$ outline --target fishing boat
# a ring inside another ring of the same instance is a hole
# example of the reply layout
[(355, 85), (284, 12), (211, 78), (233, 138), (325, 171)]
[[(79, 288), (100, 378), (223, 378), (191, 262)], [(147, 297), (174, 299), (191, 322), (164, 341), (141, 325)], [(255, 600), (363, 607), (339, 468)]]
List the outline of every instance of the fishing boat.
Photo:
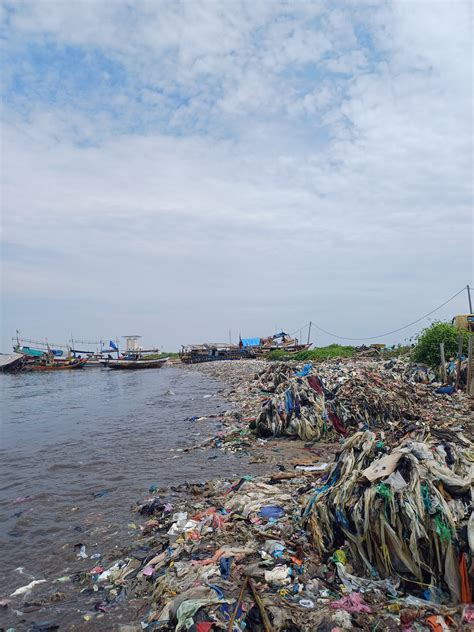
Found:
[(36, 363), (29, 363), (24, 366), (25, 370), (34, 372), (57, 371), (78, 369), (83, 368), (87, 361), (87, 359), (81, 359), (63, 360), (59, 361), (53, 360), (49, 357)]
[[(100, 364), (105, 367), (112, 369), (130, 369), (134, 370), (141, 369), (161, 368), (169, 359), (169, 357), (157, 358), (145, 355), (159, 353), (159, 349), (144, 349), (139, 346), (139, 341), (142, 336), (134, 335), (124, 336), (126, 343), (126, 349), (123, 355), (115, 359), (110, 357), (99, 360)], [(119, 356), (119, 351), (117, 346), (117, 355)]]
[[(100, 368), (103, 364), (102, 360), (112, 359), (112, 354), (117, 354), (117, 358), (119, 357), (120, 353), (118, 345), (118, 341), (110, 340), (108, 346), (103, 340), (97, 341), (75, 340), (71, 337), (71, 343), (70, 354), (75, 358), (86, 358), (87, 362), (85, 363), (84, 368)], [(84, 348), (87, 346), (96, 346), (95, 350)], [(77, 347), (78, 342), (81, 346), (81, 348)]]
[(142, 369), (161, 368), (169, 359), (168, 357), (156, 359), (148, 359), (140, 354), (129, 354), (120, 359), (105, 359), (100, 361), (101, 365), (110, 369)]

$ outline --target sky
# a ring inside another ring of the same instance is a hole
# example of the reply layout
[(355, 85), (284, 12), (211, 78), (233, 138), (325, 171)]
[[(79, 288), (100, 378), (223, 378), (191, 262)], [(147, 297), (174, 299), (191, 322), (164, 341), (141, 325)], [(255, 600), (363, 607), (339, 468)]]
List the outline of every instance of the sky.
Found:
[[(16, 329), (26, 338), (63, 342), (70, 338), (96, 340), (141, 333), (144, 345), (176, 351), (181, 344), (262, 336), (280, 331), (299, 332), (308, 321), (346, 338), (374, 337), (373, 342), (402, 343), (430, 323), (429, 319), (391, 336), (377, 337), (418, 318), (473, 281), (472, 161), (472, 3), (453, 0), (276, 2), (259, 0), (223, 2), (168, 2), (16, 0), (0, 2), (2, 55), (1, 192), (1, 248), (2, 332), (1, 351), (8, 352)], [(445, 319), (468, 311), (465, 292), (431, 317)], [(313, 327), (312, 341), (317, 346), (341, 341)]]

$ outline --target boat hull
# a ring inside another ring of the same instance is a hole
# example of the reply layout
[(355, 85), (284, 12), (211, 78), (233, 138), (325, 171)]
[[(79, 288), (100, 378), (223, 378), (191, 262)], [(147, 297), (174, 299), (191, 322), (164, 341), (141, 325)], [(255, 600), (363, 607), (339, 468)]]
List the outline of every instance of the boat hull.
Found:
[(42, 372), (59, 371), (80, 369), (84, 367), (86, 360), (74, 362), (65, 362), (50, 364), (32, 364), (26, 365), (25, 370), (35, 372)]
[(107, 360), (101, 361), (102, 366), (106, 367), (110, 369), (119, 370), (137, 370), (144, 369), (161, 368), (168, 360), (168, 358), (161, 358), (163, 359), (143, 360)]
[(0, 372), (9, 373), (14, 373), (18, 372), (22, 370), (26, 360), (25, 355), (17, 353), (10, 354), (0, 354)]

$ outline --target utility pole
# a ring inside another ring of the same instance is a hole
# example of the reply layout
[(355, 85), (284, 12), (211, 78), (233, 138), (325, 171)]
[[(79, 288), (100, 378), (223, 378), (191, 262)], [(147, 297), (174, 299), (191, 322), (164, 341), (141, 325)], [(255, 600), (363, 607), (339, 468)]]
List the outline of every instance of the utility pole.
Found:
[(470, 288), (469, 283), (466, 287), (468, 296), (469, 306), (469, 313), (472, 314), (473, 314), (472, 302), (471, 299)]
[(312, 322), (310, 320), (309, 324), (308, 335), (307, 344), (311, 343), (310, 342), (310, 338)]

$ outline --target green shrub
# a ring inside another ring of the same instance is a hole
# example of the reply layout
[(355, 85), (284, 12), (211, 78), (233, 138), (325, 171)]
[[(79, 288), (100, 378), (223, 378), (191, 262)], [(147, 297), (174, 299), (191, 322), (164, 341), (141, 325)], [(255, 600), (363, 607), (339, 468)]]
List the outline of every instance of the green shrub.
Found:
[[(418, 337), (417, 342), (412, 352), (412, 357), (415, 362), (425, 363), (433, 368), (437, 367), (441, 364), (440, 347), (440, 343), (444, 342), (446, 361), (451, 357), (456, 357), (458, 350), (458, 341), (459, 331), (452, 324), (445, 322), (436, 322), (424, 329)], [(463, 344), (463, 352), (467, 354), (467, 342), (468, 336), (467, 332), (463, 332), (464, 341)]]
[(270, 352), (265, 355), (266, 359), (273, 360), (278, 360), (282, 361), (286, 360), (305, 361), (321, 361), (333, 358), (348, 357), (352, 357), (355, 353), (354, 347), (348, 346), (344, 346), (336, 344), (333, 344), (326, 347), (318, 347), (313, 349), (305, 350), (295, 353), (289, 353), (283, 350), (275, 350)]

